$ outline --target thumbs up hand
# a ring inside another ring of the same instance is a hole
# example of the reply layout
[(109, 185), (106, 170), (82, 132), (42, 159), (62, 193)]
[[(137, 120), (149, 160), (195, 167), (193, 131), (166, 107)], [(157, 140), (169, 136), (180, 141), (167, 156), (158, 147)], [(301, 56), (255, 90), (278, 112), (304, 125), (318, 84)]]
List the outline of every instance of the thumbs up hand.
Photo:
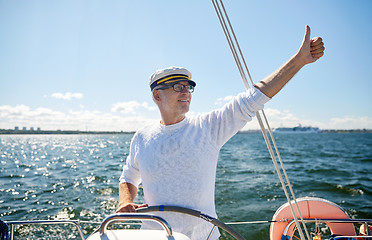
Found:
[(320, 58), (324, 55), (324, 51), (325, 49), (323, 41), (321, 37), (312, 38), (311, 40), (310, 35), (310, 27), (306, 25), (306, 32), (303, 40), (302, 45), (298, 53), (303, 59), (305, 64), (311, 63), (314, 62)]

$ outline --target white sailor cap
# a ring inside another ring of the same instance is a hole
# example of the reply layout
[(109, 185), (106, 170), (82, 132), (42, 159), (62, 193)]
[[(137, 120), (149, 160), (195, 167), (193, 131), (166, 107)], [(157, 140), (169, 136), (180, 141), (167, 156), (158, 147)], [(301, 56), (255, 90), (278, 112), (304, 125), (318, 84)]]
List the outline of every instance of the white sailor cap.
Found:
[(182, 67), (176, 67), (172, 66), (174, 67), (169, 67), (164, 69), (160, 69), (156, 71), (151, 75), (149, 79), (149, 84), (152, 92), (156, 86), (160, 85), (164, 85), (172, 83), (174, 83), (182, 81), (188, 81), (190, 85), (194, 86), (195, 88), (196, 84), (193, 80), (191, 80), (192, 76), (190, 72), (186, 69)]

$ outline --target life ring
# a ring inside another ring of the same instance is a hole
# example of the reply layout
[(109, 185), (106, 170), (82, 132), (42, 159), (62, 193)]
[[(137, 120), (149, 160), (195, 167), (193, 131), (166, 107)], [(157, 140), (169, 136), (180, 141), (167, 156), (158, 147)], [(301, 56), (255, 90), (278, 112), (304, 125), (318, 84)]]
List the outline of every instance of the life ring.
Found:
[[(341, 207), (336, 204), (324, 199), (311, 197), (306, 197), (297, 199), (297, 203), (303, 218), (304, 219), (310, 218), (311, 219), (351, 219), (348, 215)], [(286, 236), (283, 236), (284, 231), (290, 221), (286, 221), (280, 222), (279, 221), (285, 219), (289, 220), (293, 220), (293, 216), (290, 207), (288, 203), (284, 204), (277, 210), (272, 219), (273, 221), (277, 221), (279, 222), (272, 222), (270, 228), (270, 240), (280, 240), (284, 237), (283, 239), (292, 239), (294, 232), (295, 223), (289, 227)], [(356, 236), (354, 225), (351, 223), (336, 223), (326, 222), (326, 223), (330, 229), (332, 234), (343, 235), (349, 235)], [(292, 200), (292, 205), (297, 217), (300, 218), (298, 213), (297, 208)]]

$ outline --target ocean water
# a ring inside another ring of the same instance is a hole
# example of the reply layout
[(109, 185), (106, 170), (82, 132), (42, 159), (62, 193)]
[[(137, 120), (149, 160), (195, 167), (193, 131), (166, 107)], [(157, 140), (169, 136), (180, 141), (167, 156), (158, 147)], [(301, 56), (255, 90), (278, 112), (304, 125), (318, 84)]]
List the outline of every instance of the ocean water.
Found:
[[(118, 198), (118, 180), (127, 155), (132, 134), (114, 134), (110, 135), (0, 135), (0, 219), (5, 221), (59, 219), (78, 219), (83, 221), (100, 222), (107, 216), (115, 212)], [(286, 170), (294, 190), (296, 197), (312, 196), (330, 200), (345, 209), (352, 218), (372, 218), (372, 133), (321, 133), (319, 134), (279, 134), (275, 136)], [(216, 206), (219, 219), (226, 222), (270, 220), (278, 207), (285, 203), (286, 199), (277, 176), (271, 159), (261, 134), (236, 134), (221, 150), (217, 169), (216, 192)], [(17, 228), (17, 239), (79, 239), (73, 228), (66, 226), (61, 227), (55, 226), (50, 227), (29, 225)], [(269, 239), (269, 222), (260, 224), (236, 225), (232, 226), (247, 239)], [(86, 235), (90, 234), (98, 225), (83, 222), (82, 227)], [(221, 239), (232, 239), (223, 233)], [(143, 199), (140, 189), (138, 201)]]

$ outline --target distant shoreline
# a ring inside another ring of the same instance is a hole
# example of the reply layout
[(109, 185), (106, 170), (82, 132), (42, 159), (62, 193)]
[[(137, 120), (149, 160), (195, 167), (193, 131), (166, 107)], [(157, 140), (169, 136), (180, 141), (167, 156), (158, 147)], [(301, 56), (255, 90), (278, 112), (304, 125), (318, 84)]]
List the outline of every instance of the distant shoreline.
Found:
[[(68, 135), (77, 134), (133, 134), (136, 132), (132, 131), (90, 131), (68, 130), (20, 130), (4, 129), (0, 129), (0, 135), (20, 135), (31, 134), (35, 135), (40, 134), (60, 134), (60, 135), (64, 134)], [(372, 129), (360, 129), (338, 130), (330, 129), (328, 130), (319, 130), (319, 133), (372, 133)], [(246, 134), (261, 133), (261, 130), (244, 130), (237, 133), (242, 134)]]
[[(324, 130), (320, 130), (316, 133), (290, 133), (290, 132), (287, 134), (311, 134), (328, 133), (372, 133), (372, 129), (326, 129)], [(261, 130), (244, 130), (242, 131), (237, 132), (241, 134), (257, 133), (261, 133)], [(284, 133), (279, 133), (282, 134)]]
[(72, 134), (134, 134), (135, 132), (114, 131), (89, 131), (69, 130), (20, 130), (4, 129), (0, 129), (0, 135), (12, 134), (14, 135), (35, 134), (67, 134), (65, 135)]

